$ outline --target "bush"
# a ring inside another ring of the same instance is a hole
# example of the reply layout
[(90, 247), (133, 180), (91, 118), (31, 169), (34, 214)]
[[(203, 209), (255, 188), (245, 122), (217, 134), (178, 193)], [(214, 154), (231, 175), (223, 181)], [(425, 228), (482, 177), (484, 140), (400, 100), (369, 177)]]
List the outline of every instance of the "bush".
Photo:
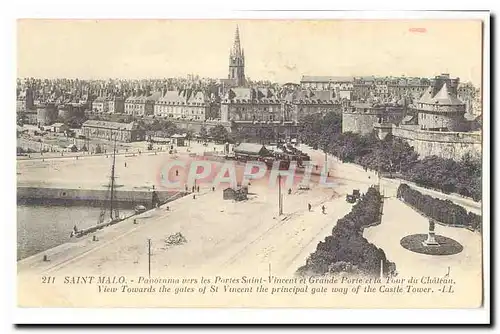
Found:
[(406, 184), (401, 184), (398, 189), (397, 193), (397, 197), (401, 199), (406, 203), (415, 209), (429, 217), (444, 224), (455, 226), (467, 227), (476, 230), (481, 230), (481, 216), (475, 214), (466, 210), (466, 209), (448, 200), (443, 200), (426, 195), (424, 195), (418, 191), (410, 187)]
[(306, 261), (306, 265), (299, 268), (297, 272), (301, 275), (323, 275), (328, 273), (333, 274), (341, 272), (358, 275), (378, 277), (380, 274), (380, 262), (384, 261), (384, 274), (389, 275), (395, 271), (395, 264), (387, 260), (385, 253), (374, 245), (368, 242), (363, 236), (363, 229), (374, 224), (380, 222), (381, 198), (379, 191), (372, 186), (361, 199), (346, 216), (338, 220), (336, 226), (332, 229), (332, 234), (319, 243), (315, 252), (310, 255)]

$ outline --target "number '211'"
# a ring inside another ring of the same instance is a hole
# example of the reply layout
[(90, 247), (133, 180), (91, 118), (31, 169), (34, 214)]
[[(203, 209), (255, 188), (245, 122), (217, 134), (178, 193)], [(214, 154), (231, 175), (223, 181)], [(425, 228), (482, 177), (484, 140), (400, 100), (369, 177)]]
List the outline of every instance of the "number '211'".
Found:
[(55, 283), (55, 277), (47, 276), (43, 276), (42, 279), (42, 284), (48, 284)]

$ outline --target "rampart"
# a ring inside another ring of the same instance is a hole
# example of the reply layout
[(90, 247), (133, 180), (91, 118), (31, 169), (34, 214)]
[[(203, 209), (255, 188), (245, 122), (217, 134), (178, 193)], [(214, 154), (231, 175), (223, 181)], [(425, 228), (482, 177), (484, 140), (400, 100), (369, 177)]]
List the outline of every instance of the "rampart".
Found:
[(214, 127), (218, 125), (221, 125), (225, 127), (230, 133), (231, 129), (231, 124), (226, 122), (197, 121), (181, 120), (170, 120), (174, 123), (181, 129), (189, 130), (193, 130), (195, 133), (199, 133), (202, 127), (205, 127), (207, 131)]
[(459, 160), (468, 153), (475, 157), (481, 157), (482, 149), (482, 135), (478, 132), (445, 132), (421, 130), (411, 126), (399, 126), (393, 125), (392, 130), (392, 135), (403, 139), (407, 140), (410, 145), (414, 147), (415, 151), (422, 157), (434, 155), (444, 158)]

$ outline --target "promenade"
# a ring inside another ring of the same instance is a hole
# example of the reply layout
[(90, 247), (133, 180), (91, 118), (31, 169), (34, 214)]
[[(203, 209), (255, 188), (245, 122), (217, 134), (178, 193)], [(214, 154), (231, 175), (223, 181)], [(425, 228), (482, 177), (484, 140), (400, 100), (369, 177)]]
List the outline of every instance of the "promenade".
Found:
[[(320, 241), (330, 234), (337, 221), (351, 210), (352, 204), (345, 202), (345, 195), (358, 188), (363, 193), (379, 180), (372, 175), (350, 165), (336, 163), (332, 160), (329, 167), (336, 184), (334, 188), (324, 188), (312, 182), (310, 190), (300, 190), (294, 186), (290, 195), (284, 189), (283, 216), (278, 216), (278, 189), (269, 186), (268, 181), (252, 182), (248, 201), (239, 202), (223, 200), (221, 188), (213, 191), (209, 185), (200, 184), (200, 192), (182, 198), (136, 217), (136, 224), (130, 219), (96, 233), (97, 240), (93, 241), (92, 236), (81, 238), (18, 262), (19, 302), (26, 306), (49, 305), (60, 306), (77, 305), (128, 305), (132, 306), (163, 305), (191, 306), (189, 298), (180, 296), (167, 300), (159, 300), (152, 297), (119, 297), (105, 300), (90, 287), (74, 289), (70, 286), (58, 285), (36, 295), (32, 289), (43, 275), (58, 277), (99, 275), (133, 277), (148, 276), (148, 239), (152, 244), (151, 277), (195, 277), (217, 275), (238, 276), (245, 275), (266, 277), (270, 275), (291, 276), (301, 266)], [(452, 256), (435, 258), (407, 251), (399, 245), (399, 240), (407, 234), (427, 232), (426, 219), (395, 199), (397, 185), (381, 180), (381, 190), (387, 198), (382, 224), (365, 230), (365, 238), (384, 250), (389, 260), (395, 262), (400, 275), (443, 275), (450, 266), (457, 277), (479, 289), (481, 268), (481, 234), (463, 229), (438, 226), (437, 233), (455, 238), (465, 247), (463, 252)], [(19, 181), (27, 183), (62, 184), (77, 183), (88, 188), (105, 185), (111, 160), (101, 157), (84, 160), (54, 160), (46, 163), (18, 161)], [(158, 174), (166, 160), (185, 158), (189, 153), (185, 151), (173, 156), (165, 154), (117, 157), (119, 183), (125, 188), (151, 187), (158, 184)], [(214, 299), (208, 297), (195, 301), (198, 306), (213, 306), (226, 303), (236, 303), (235, 296)], [(180, 245), (167, 246), (165, 239), (176, 233), (182, 233), (188, 242)], [(276, 306), (276, 302), (293, 304), (293, 296), (280, 299), (264, 298), (256, 304)], [(365, 300), (366, 307), (401, 303), (402, 299), (395, 298), (391, 301)], [(327, 306), (340, 300), (310, 299), (313, 306)], [(314, 163), (321, 165), (325, 157), (319, 152), (310, 152)], [(194, 146), (190, 152), (212, 151), (213, 147)], [(255, 305), (255, 299), (242, 299), (237, 305)], [(357, 305), (355, 299), (342, 299), (342, 305)], [(463, 298), (469, 292), (460, 290), (454, 297)], [(442, 300), (445, 305), (453, 305), (453, 298)], [(421, 305), (426, 301), (420, 298), (414, 303)], [(470, 306), (476, 306), (478, 299), (473, 299)], [(307, 203), (312, 204), (312, 211), (308, 212)], [(324, 204), (326, 215), (320, 211)], [(429, 297), (429, 307), (434, 301)], [(49, 261), (42, 261), (45, 254)]]

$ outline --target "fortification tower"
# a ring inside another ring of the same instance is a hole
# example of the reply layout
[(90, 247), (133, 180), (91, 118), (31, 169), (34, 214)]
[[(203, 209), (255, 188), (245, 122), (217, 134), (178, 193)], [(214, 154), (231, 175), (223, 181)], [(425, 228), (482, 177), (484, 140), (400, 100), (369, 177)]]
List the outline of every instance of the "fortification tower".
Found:
[(458, 79), (450, 79), (448, 75), (442, 75), (437, 77), (433, 80), (432, 84), (417, 102), (411, 108), (414, 113), (418, 115), (418, 124), (422, 130), (454, 131), (463, 131), (465, 120), (464, 116), (465, 112), (465, 103), (460, 100), (457, 96)]

